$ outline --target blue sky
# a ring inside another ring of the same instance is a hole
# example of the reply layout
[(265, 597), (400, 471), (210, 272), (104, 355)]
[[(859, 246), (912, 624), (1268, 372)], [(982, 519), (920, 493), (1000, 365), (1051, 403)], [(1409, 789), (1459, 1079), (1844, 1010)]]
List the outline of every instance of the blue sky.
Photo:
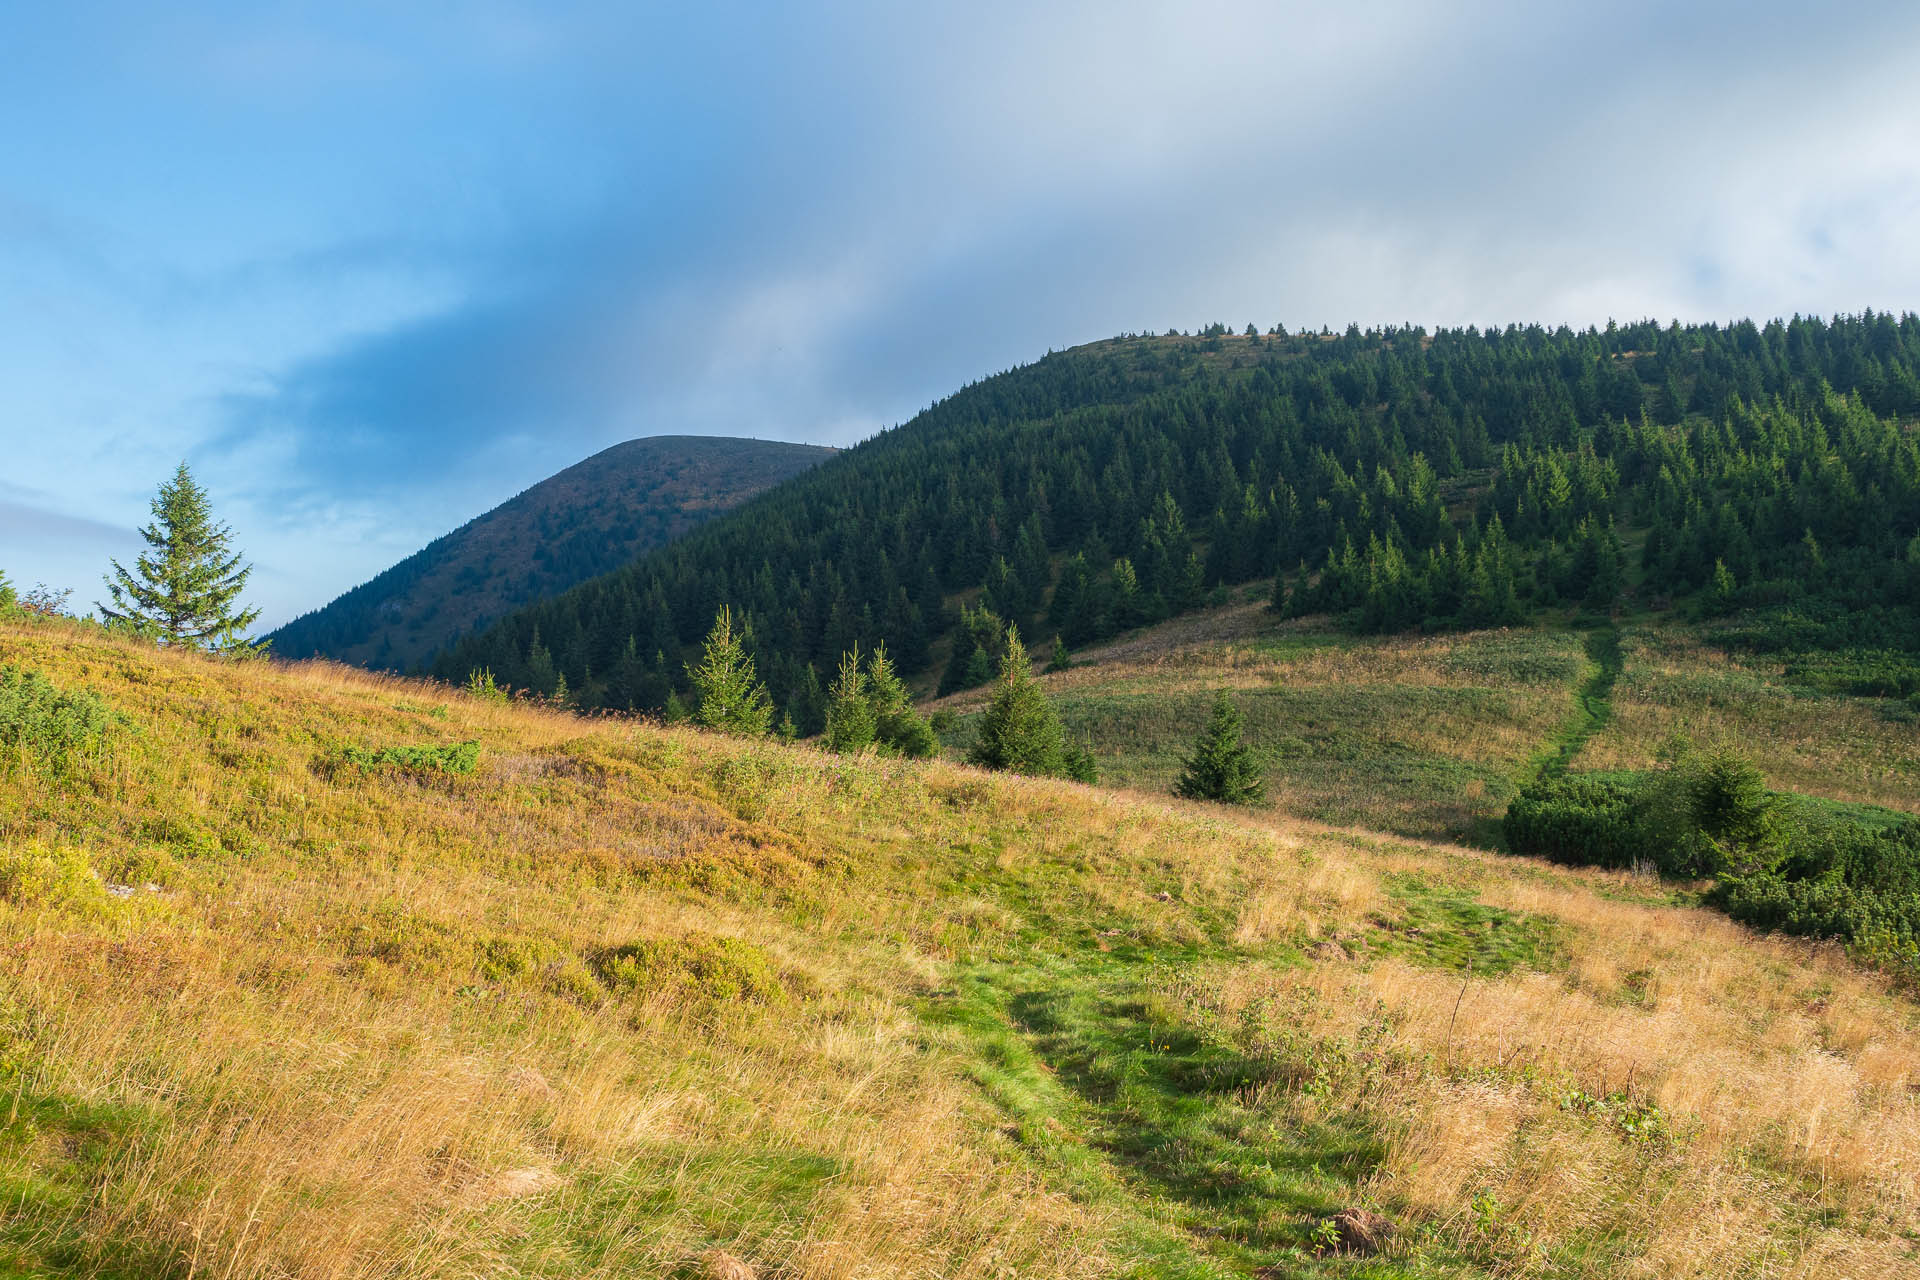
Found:
[(624, 438), (682, 431), (851, 444), (981, 375), (1118, 331), (1230, 324), (1603, 322), (1915, 309), (1920, 295), (1920, 5), (1882, 4), (899, 4), (45, 4), (0, 2), (0, 570), (95, 598), (108, 555), (130, 556), (153, 489), (183, 457), (195, 468), (257, 567), (253, 593), (270, 626), (314, 606), (552, 471)]

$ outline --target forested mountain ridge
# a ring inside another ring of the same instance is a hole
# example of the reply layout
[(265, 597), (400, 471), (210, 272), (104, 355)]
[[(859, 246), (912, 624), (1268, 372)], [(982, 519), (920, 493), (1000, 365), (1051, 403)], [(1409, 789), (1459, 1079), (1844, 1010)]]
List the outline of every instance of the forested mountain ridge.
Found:
[(1869, 313), (1856, 317), (1690, 326), (1647, 323), (1596, 330), (1348, 330), (1344, 335), (1231, 332), (1120, 338), (1070, 350), (976, 384), (658, 553), (506, 618), (436, 658), (435, 673), (454, 680), (481, 666), (517, 686), (548, 692), (561, 677), (585, 705), (659, 707), (680, 675), (682, 655), (726, 602), (745, 614), (770, 688), (804, 732), (817, 724), (819, 676), (849, 647), (885, 642), (904, 672), (946, 671), (945, 689), (982, 673), (991, 620), (951, 605), (958, 592), (1041, 640), (1057, 631), (1071, 646), (1189, 609), (1217, 587), (1276, 575), (1275, 604), (1292, 612), (1330, 611), (1369, 631), (1515, 623), (1543, 608), (1636, 605), (1744, 614), (1750, 643), (1875, 650), (1912, 648), (1920, 593), (1920, 449), (1910, 424), (1920, 405), (1920, 318)]
[(807, 445), (721, 437), (661, 436), (628, 441), (599, 452), (526, 490), (343, 595), (273, 632), (274, 652), (287, 657), (325, 656), (365, 666), (410, 669), (474, 626), (617, 567), (830, 456), (833, 450)]

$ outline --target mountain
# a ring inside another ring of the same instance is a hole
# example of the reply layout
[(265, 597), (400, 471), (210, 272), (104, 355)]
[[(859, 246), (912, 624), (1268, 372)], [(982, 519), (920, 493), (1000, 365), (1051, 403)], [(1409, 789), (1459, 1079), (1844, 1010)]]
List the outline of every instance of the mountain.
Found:
[(1369, 331), (1128, 336), (1077, 348), (978, 383), (671, 545), (467, 637), (434, 660), (433, 671), (455, 681), (483, 665), (516, 686), (550, 692), (561, 676), (584, 706), (659, 707), (723, 603), (745, 616), (769, 688), (804, 733), (819, 727), (819, 687), (847, 649), (885, 644), (903, 671), (948, 693), (990, 672), (998, 620), (1016, 621), (1041, 653), (1054, 634), (1074, 648), (1193, 610), (1219, 594), (1263, 583), (1284, 615), (1325, 614), (1369, 634), (1473, 628), (1620, 609), (1724, 616), (1740, 623), (1728, 641), (1759, 649), (1864, 653), (1859, 678), (1905, 685), (1920, 674), (1920, 468), (1920, 316), (1867, 315), (1754, 324)]
[(832, 449), (779, 442), (714, 437), (660, 436), (615, 445), (542, 481), (320, 608), (287, 624), (271, 635), (275, 654), (290, 658), (321, 656), (376, 668), (409, 669), (475, 626), (615, 568), (831, 456)]
[(1516, 1275), (1889, 1277), (1914, 1275), (1920, 1112), (1913, 989), (1851, 963), (1839, 948), (1758, 934), (1700, 906), (1699, 886), (930, 762), (851, 757), (631, 720), (590, 719), (322, 665), (235, 663), (152, 647), (79, 621), (0, 618), (0, 1276), (146, 1278), (941, 1276), (1464, 1280)]

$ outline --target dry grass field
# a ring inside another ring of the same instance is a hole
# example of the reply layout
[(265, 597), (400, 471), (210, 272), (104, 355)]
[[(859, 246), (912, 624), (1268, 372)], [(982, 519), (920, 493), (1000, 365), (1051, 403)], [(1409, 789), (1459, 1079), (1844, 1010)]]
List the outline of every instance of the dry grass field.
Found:
[[(930, 764), (853, 759), (624, 721), (589, 721), (328, 666), (224, 665), (110, 639), (77, 624), (0, 624), (0, 663), (100, 697), (117, 718), (98, 747), (60, 769), (23, 738), (0, 761), (0, 1275), (334, 1280), (423, 1277), (1445, 1276), (1878, 1277), (1920, 1273), (1920, 1008), (1832, 950), (1755, 936), (1646, 882), (1292, 820)], [(1446, 642), (1391, 643), (1351, 666), (1448, 696), (1484, 687)], [(1554, 718), (1544, 675), (1482, 729), (1493, 743)], [(477, 764), (353, 764), (345, 753), (471, 742)], [(1282, 646), (1245, 666), (1299, 684), (1333, 658)], [(1361, 1208), (1391, 1219), (1391, 1233), (1364, 1249), (1336, 1214)], [(1576, 671), (1557, 643), (1499, 659)]]
[[(1511, 799), (1523, 766), (1569, 716), (1585, 660), (1579, 635), (1570, 632), (1522, 630), (1429, 636), (1353, 637), (1315, 620), (1278, 623), (1260, 602), (1185, 617), (1074, 656), (1074, 667), (1043, 678), (1069, 732), (1089, 739), (1105, 783), (1160, 792), (1169, 790), (1219, 688), (1234, 691), (1251, 742), (1265, 753), (1270, 806), (1282, 813), (1425, 838), (1484, 839)], [(937, 703), (956, 712), (964, 741), (987, 692), (973, 689)]]
[[(1042, 678), (1069, 732), (1089, 740), (1104, 784), (1162, 793), (1170, 790), (1217, 689), (1231, 690), (1245, 720), (1247, 740), (1264, 755), (1270, 809), (1287, 815), (1411, 836), (1498, 846), (1498, 822), (1514, 792), (1578, 716), (1575, 694), (1593, 670), (1579, 631), (1539, 628), (1417, 636), (1354, 637), (1318, 619), (1279, 622), (1256, 600), (1182, 617), (1074, 655), (1072, 668)], [(1667, 740), (1680, 733), (1700, 744), (1732, 742), (1753, 759), (1776, 789), (1920, 813), (1920, 721), (1898, 700), (1819, 693), (1792, 684), (1777, 661), (1732, 656), (1683, 625), (1634, 620), (1619, 627), (1623, 671), (1611, 689), (1607, 715), (1566, 762), (1580, 771), (1648, 769)], [(984, 689), (957, 693), (934, 704), (956, 714), (949, 757), (960, 758), (988, 694)]]

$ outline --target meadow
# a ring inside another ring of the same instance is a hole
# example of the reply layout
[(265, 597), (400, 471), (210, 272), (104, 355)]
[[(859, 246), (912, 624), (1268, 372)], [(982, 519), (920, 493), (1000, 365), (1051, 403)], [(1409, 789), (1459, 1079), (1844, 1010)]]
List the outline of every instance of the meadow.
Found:
[[(1831, 948), (1756, 935), (1629, 874), (1582, 871), (1265, 813), (1239, 814), (1122, 792), (733, 739), (626, 719), (587, 719), (322, 664), (216, 663), (53, 622), (0, 623), (0, 662), (105, 707), (57, 759), (31, 728), (11, 734), (0, 765), (0, 1274), (122, 1277), (735, 1276), (1892, 1276), (1920, 1269), (1920, 1008)], [(1538, 668), (1448, 755), (1443, 720), (1406, 741), (1447, 760), (1492, 759), (1563, 716), (1582, 660), (1577, 636), (1333, 645), (1307, 632), (1247, 641), (1240, 667), (1164, 668), (1143, 678), (1197, 691), (1228, 668), (1291, 688), (1386, 687), (1414, 672), (1437, 715)], [(1331, 730), (1352, 734), (1391, 697), (1364, 691)], [(1054, 680), (1064, 702), (1098, 667)], [(1393, 1224), (1363, 1242), (1360, 1210)]]
[(1620, 770), (1649, 768), (1662, 741), (1676, 732), (1702, 741), (1736, 741), (1778, 789), (1920, 814), (1920, 710), (1900, 699), (1855, 696), (1809, 688), (1789, 677), (1789, 660), (1729, 652), (1696, 630), (1670, 624), (1648, 623), (1630, 627), (1623, 636), (1623, 668), (1612, 694), (1613, 719), (1593, 737), (1577, 763), (1583, 769)]
[[(1487, 839), (1518, 785), (1519, 769), (1567, 719), (1584, 660), (1580, 635), (1564, 631), (1525, 630), (1433, 636), (1354, 637), (1313, 620), (1277, 623), (1261, 604), (1249, 602), (1180, 620), (1074, 656), (1074, 667), (1044, 678), (1068, 732), (1089, 739), (1105, 784), (1156, 792), (1169, 791), (1217, 689), (1232, 691), (1246, 722), (1247, 739), (1264, 753), (1270, 806), (1296, 816), (1432, 839)], [(956, 713), (955, 743), (965, 743), (986, 692), (969, 690), (938, 703)]]
[[(1754, 759), (1775, 789), (1920, 813), (1920, 719), (1905, 701), (1813, 690), (1789, 678), (1787, 660), (1731, 655), (1698, 626), (1636, 618), (1607, 626), (1542, 626), (1429, 635), (1355, 636), (1318, 617), (1280, 622), (1254, 597), (1166, 623), (1073, 655), (1070, 669), (1043, 677), (1068, 732), (1089, 740), (1104, 784), (1150, 792), (1169, 792), (1218, 689), (1231, 691), (1267, 770), (1269, 808), (1288, 815), (1410, 836), (1499, 847), (1498, 821), (1515, 792), (1548, 760), (1579, 771), (1647, 770), (1676, 733), (1702, 746), (1731, 742)], [(933, 704), (953, 712), (949, 756), (961, 756), (987, 692), (971, 689)], [(1579, 698), (1597, 672), (1593, 646), (1600, 635), (1617, 644), (1617, 675), (1591, 710)]]

